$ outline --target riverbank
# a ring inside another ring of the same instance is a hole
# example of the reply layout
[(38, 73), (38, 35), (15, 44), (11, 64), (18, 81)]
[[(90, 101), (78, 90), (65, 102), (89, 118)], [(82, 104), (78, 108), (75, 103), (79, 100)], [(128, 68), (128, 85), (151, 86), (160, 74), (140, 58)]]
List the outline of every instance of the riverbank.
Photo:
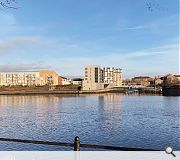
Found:
[(148, 94), (161, 94), (161, 92), (160, 91), (156, 91), (151, 88), (151, 89), (145, 88), (147, 89), (140, 88), (142, 89), (137, 89), (136, 92), (127, 92), (127, 88), (126, 87), (122, 87), (120, 88), (115, 88), (107, 89), (92, 91), (86, 91), (70, 90), (16, 90), (6, 91), (2, 90), (2, 92), (0, 89), (0, 95), (27, 95), (50, 94), (91, 94), (108, 93), (119, 93), (134, 94), (132, 93), (141, 94), (145, 93)]

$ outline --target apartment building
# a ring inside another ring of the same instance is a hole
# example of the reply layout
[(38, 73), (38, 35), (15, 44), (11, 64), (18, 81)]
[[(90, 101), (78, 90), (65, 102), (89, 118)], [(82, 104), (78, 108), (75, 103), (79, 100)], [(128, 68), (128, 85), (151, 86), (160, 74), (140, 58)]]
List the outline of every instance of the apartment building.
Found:
[(104, 83), (104, 84), (108, 84), (108, 85), (113, 87), (116, 86), (122, 86), (122, 70), (118, 68), (119, 69), (117, 69), (113, 67), (104, 67), (103, 71)]
[(114, 80), (115, 86), (122, 86), (122, 69), (118, 68), (119, 69), (114, 69)]
[(72, 79), (72, 81), (73, 85), (82, 86), (82, 83), (83, 79), (79, 78), (76, 78)]
[(20, 85), (26, 86), (37, 85), (39, 84), (39, 72), (1, 72), (0, 75), (0, 85), (3, 86)]
[(84, 77), (83, 86), (83, 90), (95, 90), (104, 89), (103, 76), (103, 71), (99, 65), (92, 65), (90, 66), (85, 66), (84, 71)]
[(123, 85), (122, 84), (122, 71), (121, 69), (117, 69), (113, 67), (104, 67), (102, 70), (100, 66), (96, 65), (91, 65), (93, 66), (85, 66), (84, 71), (84, 77), (83, 86), (83, 90), (95, 90), (104, 89), (106, 87), (110, 87), (108, 88), (119, 86)]
[(151, 77), (147, 76), (139, 76), (132, 78), (132, 82), (130, 82), (134, 85), (148, 86), (150, 85), (150, 82), (149, 82), (151, 79)]
[(46, 85), (52, 85), (53, 86), (58, 85), (58, 75), (55, 71), (51, 70), (40, 70), (39, 72), (40, 80), (40, 84), (41, 86)]
[(72, 80), (65, 77), (59, 76), (58, 79), (58, 85), (71, 85), (72, 84)]
[(0, 86), (11, 86), (15, 85), (30, 86), (37, 85), (35, 86), (52, 85), (58, 85), (58, 76), (56, 72), (55, 71), (47, 70), (43, 70), (39, 71), (33, 71), (9, 72), (0, 72)]

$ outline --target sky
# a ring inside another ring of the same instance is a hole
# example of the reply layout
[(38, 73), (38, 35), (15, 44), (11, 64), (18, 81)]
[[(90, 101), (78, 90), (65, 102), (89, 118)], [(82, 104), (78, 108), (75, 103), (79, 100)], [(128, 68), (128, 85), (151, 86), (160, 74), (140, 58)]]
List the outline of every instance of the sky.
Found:
[[(123, 73), (123, 78), (129, 78), (134, 76), (145, 75), (153, 76), (158, 75), (164, 75), (170, 73), (175, 74), (179, 74), (179, 0), (88, 0), (27, 0), (17, 0), (17, 3), (13, 2), (9, 5), (19, 9), (8, 8), (0, 6), (0, 71), (31, 71), (43, 69), (51, 69), (57, 71), (58, 75), (77, 77), (83, 76), (83, 69), (85, 65), (99, 65), (102, 67), (106, 67), (110, 66), (114, 67), (121, 68)], [(6, 0), (0, 0), (0, 2), (6, 3)]]

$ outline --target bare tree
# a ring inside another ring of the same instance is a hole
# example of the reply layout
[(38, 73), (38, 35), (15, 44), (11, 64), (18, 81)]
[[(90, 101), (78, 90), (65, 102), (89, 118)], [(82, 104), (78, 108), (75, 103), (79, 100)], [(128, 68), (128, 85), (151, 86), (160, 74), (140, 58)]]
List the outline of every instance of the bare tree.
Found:
[(17, 0), (0, 0), (0, 8), (11, 9), (18, 9), (17, 4)]
[(154, 11), (158, 11), (167, 12), (168, 10), (167, 6), (163, 6), (162, 4), (154, 2), (151, 0), (146, 0), (146, 2), (145, 0), (146, 6), (148, 10), (148, 11), (153, 12)]

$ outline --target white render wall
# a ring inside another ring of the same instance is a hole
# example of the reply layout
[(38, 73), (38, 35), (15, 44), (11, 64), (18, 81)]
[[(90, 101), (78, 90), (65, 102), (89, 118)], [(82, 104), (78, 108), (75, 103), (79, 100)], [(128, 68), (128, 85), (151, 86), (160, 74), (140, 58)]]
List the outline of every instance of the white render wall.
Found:
[(38, 85), (39, 83), (40, 75), (39, 77), (39, 72), (1, 72), (0, 75), (0, 85), (2, 86), (17, 85), (24, 85), (22, 86), (29, 85)]
[(104, 83), (97, 83), (85, 81), (84, 80), (82, 84), (83, 88), (82, 86), (83, 90), (89, 91), (87, 90), (91, 91), (100, 90), (104, 89)]
[[(95, 90), (104, 89), (104, 84), (108, 85), (108, 88), (116, 87), (118, 86), (122, 86), (122, 74), (121, 69), (117, 68), (117, 69), (113, 67), (104, 67), (102, 71), (101, 67), (98, 65), (91, 65), (89, 66), (85, 66), (84, 71), (84, 79), (82, 87), (83, 85), (83, 90)], [(95, 67), (96, 68), (97, 68), (96, 70), (98, 70), (98, 74), (95, 75)]]
[[(84, 80), (82, 85), (83, 90), (97, 90), (104, 89), (104, 87), (103, 78), (102, 80), (103, 75), (102, 75), (103, 73), (101, 67), (98, 65), (92, 65), (88, 66), (85, 66), (84, 69)], [(96, 71), (98, 72), (95, 72)]]
[(103, 69), (104, 77), (104, 82), (105, 84), (109, 84), (111, 86), (122, 86), (122, 74), (121, 69), (117, 68), (117, 69), (113, 67), (106, 67)]

